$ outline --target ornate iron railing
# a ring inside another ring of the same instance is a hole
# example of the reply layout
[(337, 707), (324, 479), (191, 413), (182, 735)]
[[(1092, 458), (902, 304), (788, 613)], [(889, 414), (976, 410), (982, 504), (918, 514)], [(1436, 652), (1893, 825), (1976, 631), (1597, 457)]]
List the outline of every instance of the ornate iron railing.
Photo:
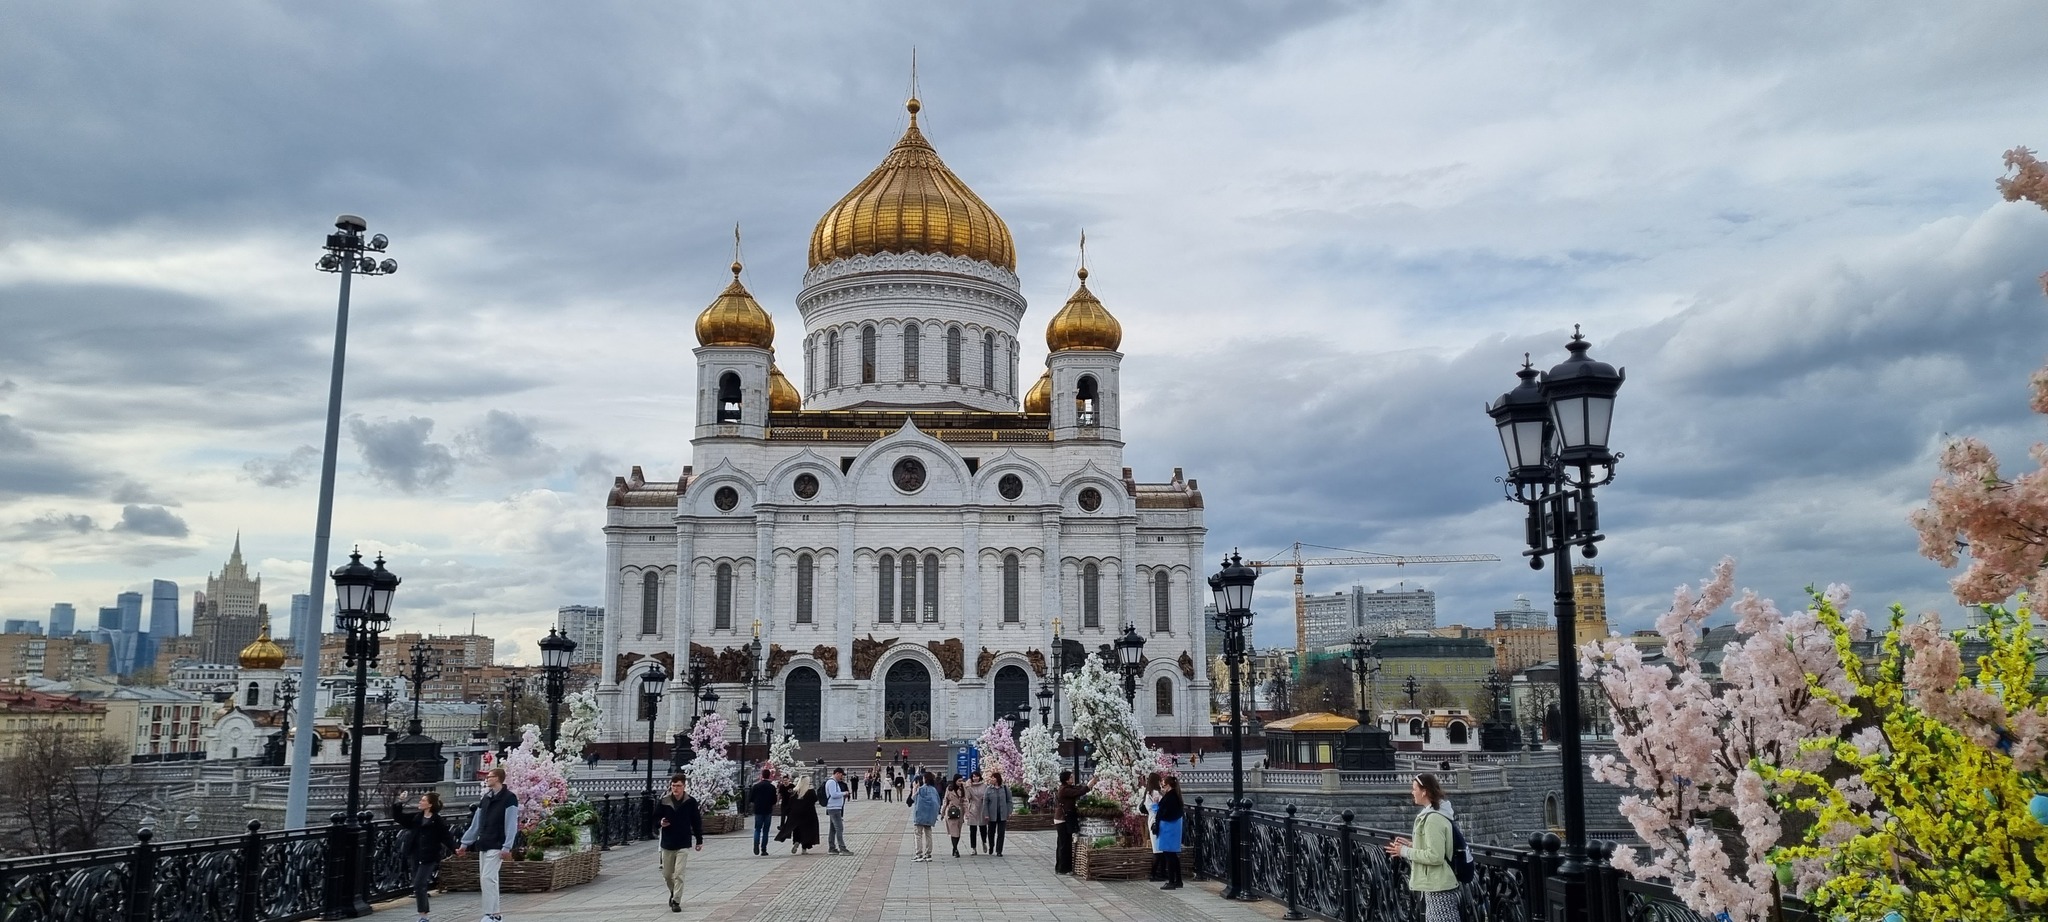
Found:
[[(1385, 846), (1402, 833), (1354, 825), (1348, 811), (1336, 823), (1298, 819), (1292, 805), (1282, 814), (1243, 810), (1234, 820), (1243, 825), (1245, 870), (1243, 885), (1251, 894), (1287, 903), (1292, 919), (1302, 913), (1339, 922), (1419, 922), (1424, 919), (1420, 898), (1408, 888), (1407, 860), (1386, 854)], [(1533, 836), (1527, 849), (1472, 846), (1476, 877), (1459, 889), (1464, 922), (1542, 922), (1548, 874), (1557, 867), (1559, 843), (1554, 835)], [(1708, 918), (1684, 906), (1666, 885), (1632, 879), (1611, 865), (1612, 844), (1594, 841), (1589, 850), (1593, 865), (1587, 879), (1594, 919), (1609, 922), (1708, 922)], [(1188, 838), (1196, 877), (1229, 881), (1232, 816), (1228, 809), (1209, 806), (1198, 796), (1188, 814)], [(1789, 905), (1781, 918), (1792, 920), (1802, 917)]]

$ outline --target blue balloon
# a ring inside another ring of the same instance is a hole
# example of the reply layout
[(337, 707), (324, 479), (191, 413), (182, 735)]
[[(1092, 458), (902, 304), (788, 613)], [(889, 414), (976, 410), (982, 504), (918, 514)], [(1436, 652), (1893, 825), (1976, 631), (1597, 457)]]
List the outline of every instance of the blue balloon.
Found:
[(2036, 821), (2044, 825), (2048, 825), (2048, 792), (2035, 794), (2029, 803), (2029, 812)]

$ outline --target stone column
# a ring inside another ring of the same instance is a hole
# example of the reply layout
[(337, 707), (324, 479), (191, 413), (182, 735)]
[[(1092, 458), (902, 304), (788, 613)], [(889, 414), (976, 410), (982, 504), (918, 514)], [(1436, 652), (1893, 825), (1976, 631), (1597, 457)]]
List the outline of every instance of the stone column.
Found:
[(832, 693), (826, 696), (826, 726), (835, 727), (837, 732), (848, 737), (868, 735), (860, 725), (856, 683), (853, 677), (853, 642), (855, 633), (857, 584), (855, 511), (841, 508), (838, 513), (838, 558), (836, 567), (837, 609), (835, 640), (838, 652), (838, 673), (831, 683)]
[(670, 715), (669, 729), (671, 734), (682, 728), (676, 715), (679, 710), (686, 712), (694, 709), (694, 702), (687, 700), (693, 693), (687, 685), (690, 646), (694, 638), (694, 603), (695, 599), (694, 566), (694, 521), (684, 520), (679, 515), (676, 525), (676, 574), (673, 608), (674, 621), (672, 631), (675, 662), (669, 687)]
[(963, 643), (966, 649), (965, 678), (980, 679), (976, 662), (981, 643), (982, 599), (980, 576), (980, 552), (982, 548), (979, 536), (980, 514), (978, 510), (969, 509), (962, 513), (961, 545), (963, 552), (963, 564), (960, 582), (962, 630)]

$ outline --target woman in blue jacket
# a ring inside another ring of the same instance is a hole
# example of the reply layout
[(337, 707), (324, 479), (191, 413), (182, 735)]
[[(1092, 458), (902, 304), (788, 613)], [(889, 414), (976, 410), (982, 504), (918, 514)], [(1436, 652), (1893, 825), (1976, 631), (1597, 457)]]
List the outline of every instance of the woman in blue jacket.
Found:
[(933, 828), (939, 820), (941, 800), (936, 777), (928, 773), (919, 777), (919, 786), (911, 797), (915, 830), (916, 854), (912, 861), (932, 862), (933, 838)]

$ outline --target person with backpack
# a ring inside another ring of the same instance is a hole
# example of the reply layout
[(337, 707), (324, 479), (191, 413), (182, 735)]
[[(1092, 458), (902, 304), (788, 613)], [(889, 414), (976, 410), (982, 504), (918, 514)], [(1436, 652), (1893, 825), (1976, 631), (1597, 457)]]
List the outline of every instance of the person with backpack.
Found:
[(414, 862), (413, 889), (420, 922), (429, 922), (429, 892), (443, 860), (454, 853), (459, 843), (440, 815), (443, 805), (437, 792), (426, 792), (418, 799), (419, 813), (406, 813), (403, 794), (390, 807), (391, 815), (405, 831), (406, 841), (401, 851)]
[(846, 844), (844, 822), (844, 814), (847, 802), (856, 798), (857, 785), (849, 785), (844, 768), (835, 768), (825, 787), (825, 798), (828, 823), (828, 854), (853, 854)]
[[(1385, 847), (1387, 855), (1407, 858), (1410, 865), (1409, 888), (1422, 896), (1426, 922), (1459, 922), (1458, 891), (1462, 879), (1470, 879), (1470, 857), (1451, 817), (1441, 784), (1434, 774), (1424, 773), (1416, 776), (1411, 787), (1413, 802), (1422, 807), (1413, 823), (1410, 837), (1398, 837)], [(1464, 865), (1462, 874), (1456, 865)]]

